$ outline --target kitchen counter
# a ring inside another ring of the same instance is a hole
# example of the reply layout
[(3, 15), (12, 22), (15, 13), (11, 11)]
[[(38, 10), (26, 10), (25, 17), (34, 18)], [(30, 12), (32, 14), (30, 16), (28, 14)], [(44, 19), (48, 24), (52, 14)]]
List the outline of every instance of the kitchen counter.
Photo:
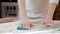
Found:
[[(24, 31), (26, 32), (29, 31), (27, 32), (34, 31), (45, 31), (55, 28), (53, 27), (46, 27), (41, 24), (43, 23), (31, 23), (35, 25), (29, 30), (24, 30), (20, 31), (22, 30), (17, 30), (16, 27), (18, 27), (21, 22), (22, 21), (18, 20), (17, 21), (6, 23), (0, 24), (0, 33), (4, 33), (11, 32), (20, 32), (20, 33)], [(53, 21), (56, 23), (60, 23), (60, 21)]]

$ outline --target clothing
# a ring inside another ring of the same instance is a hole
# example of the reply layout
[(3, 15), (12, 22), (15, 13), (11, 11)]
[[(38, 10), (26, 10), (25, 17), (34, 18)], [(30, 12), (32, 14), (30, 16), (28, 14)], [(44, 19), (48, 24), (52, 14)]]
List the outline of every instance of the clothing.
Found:
[(59, 0), (49, 0), (49, 3), (57, 3), (58, 5)]
[[(54, 3), (58, 4), (58, 1), (60, 0), (26, 0), (26, 7), (27, 15), (31, 21), (40, 21), (40, 19), (44, 19), (45, 15), (47, 14), (48, 10), (49, 3)], [(21, 13), (19, 9), (19, 18), (21, 18)]]
[(48, 11), (49, 2), (50, 3), (58, 3), (59, 0), (26, 0), (26, 4), (27, 16), (28, 16), (30, 20), (34, 20), (37, 21), (42, 18), (44, 18)]

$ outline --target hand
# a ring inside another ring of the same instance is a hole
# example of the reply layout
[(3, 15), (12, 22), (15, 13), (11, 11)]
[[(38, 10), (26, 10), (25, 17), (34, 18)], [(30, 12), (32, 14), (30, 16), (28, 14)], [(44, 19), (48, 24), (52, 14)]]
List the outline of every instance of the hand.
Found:
[(47, 19), (45, 19), (43, 23), (43, 25), (46, 25), (48, 27), (55, 25), (54, 24), (53, 20)]
[(32, 25), (29, 20), (23, 20), (21, 26), (22, 27), (28, 29), (30, 29)]

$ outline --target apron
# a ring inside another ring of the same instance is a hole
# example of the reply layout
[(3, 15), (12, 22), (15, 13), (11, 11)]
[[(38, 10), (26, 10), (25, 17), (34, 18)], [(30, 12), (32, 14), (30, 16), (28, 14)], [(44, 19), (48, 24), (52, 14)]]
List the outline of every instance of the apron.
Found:
[(26, 0), (26, 9), (28, 18), (32, 21), (36, 22), (40, 22), (42, 18), (43, 20), (46, 14), (47, 14), (48, 8), (49, 3), (48, 0)]

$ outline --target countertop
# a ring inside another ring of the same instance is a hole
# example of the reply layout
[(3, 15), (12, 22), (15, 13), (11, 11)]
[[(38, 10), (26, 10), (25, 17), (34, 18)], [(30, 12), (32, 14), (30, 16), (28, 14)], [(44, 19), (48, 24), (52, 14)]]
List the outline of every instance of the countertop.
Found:
[[(35, 25), (29, 30), (24, 30), (20, 31), (22, 30), (17, 30), (16, 27), (18, 27), (21, 22), (22, 21), (18, 20), (17, 21), (6, 23), (0, 24), (0, 33), (4, 33), (11, 32), (17, 32), (15, 33), (20, 32), (20, 33), (24, 32), (28, 32), (26, 31), (30, 32), (31, 30), (31, 32), (38, 31), (47, 31), (54, 28), (55, 27), (46, 27), (41, 24), (43, 23), (32, 23)], [(56, 23), (60, 23), (60, 21), (53, 21)]]

